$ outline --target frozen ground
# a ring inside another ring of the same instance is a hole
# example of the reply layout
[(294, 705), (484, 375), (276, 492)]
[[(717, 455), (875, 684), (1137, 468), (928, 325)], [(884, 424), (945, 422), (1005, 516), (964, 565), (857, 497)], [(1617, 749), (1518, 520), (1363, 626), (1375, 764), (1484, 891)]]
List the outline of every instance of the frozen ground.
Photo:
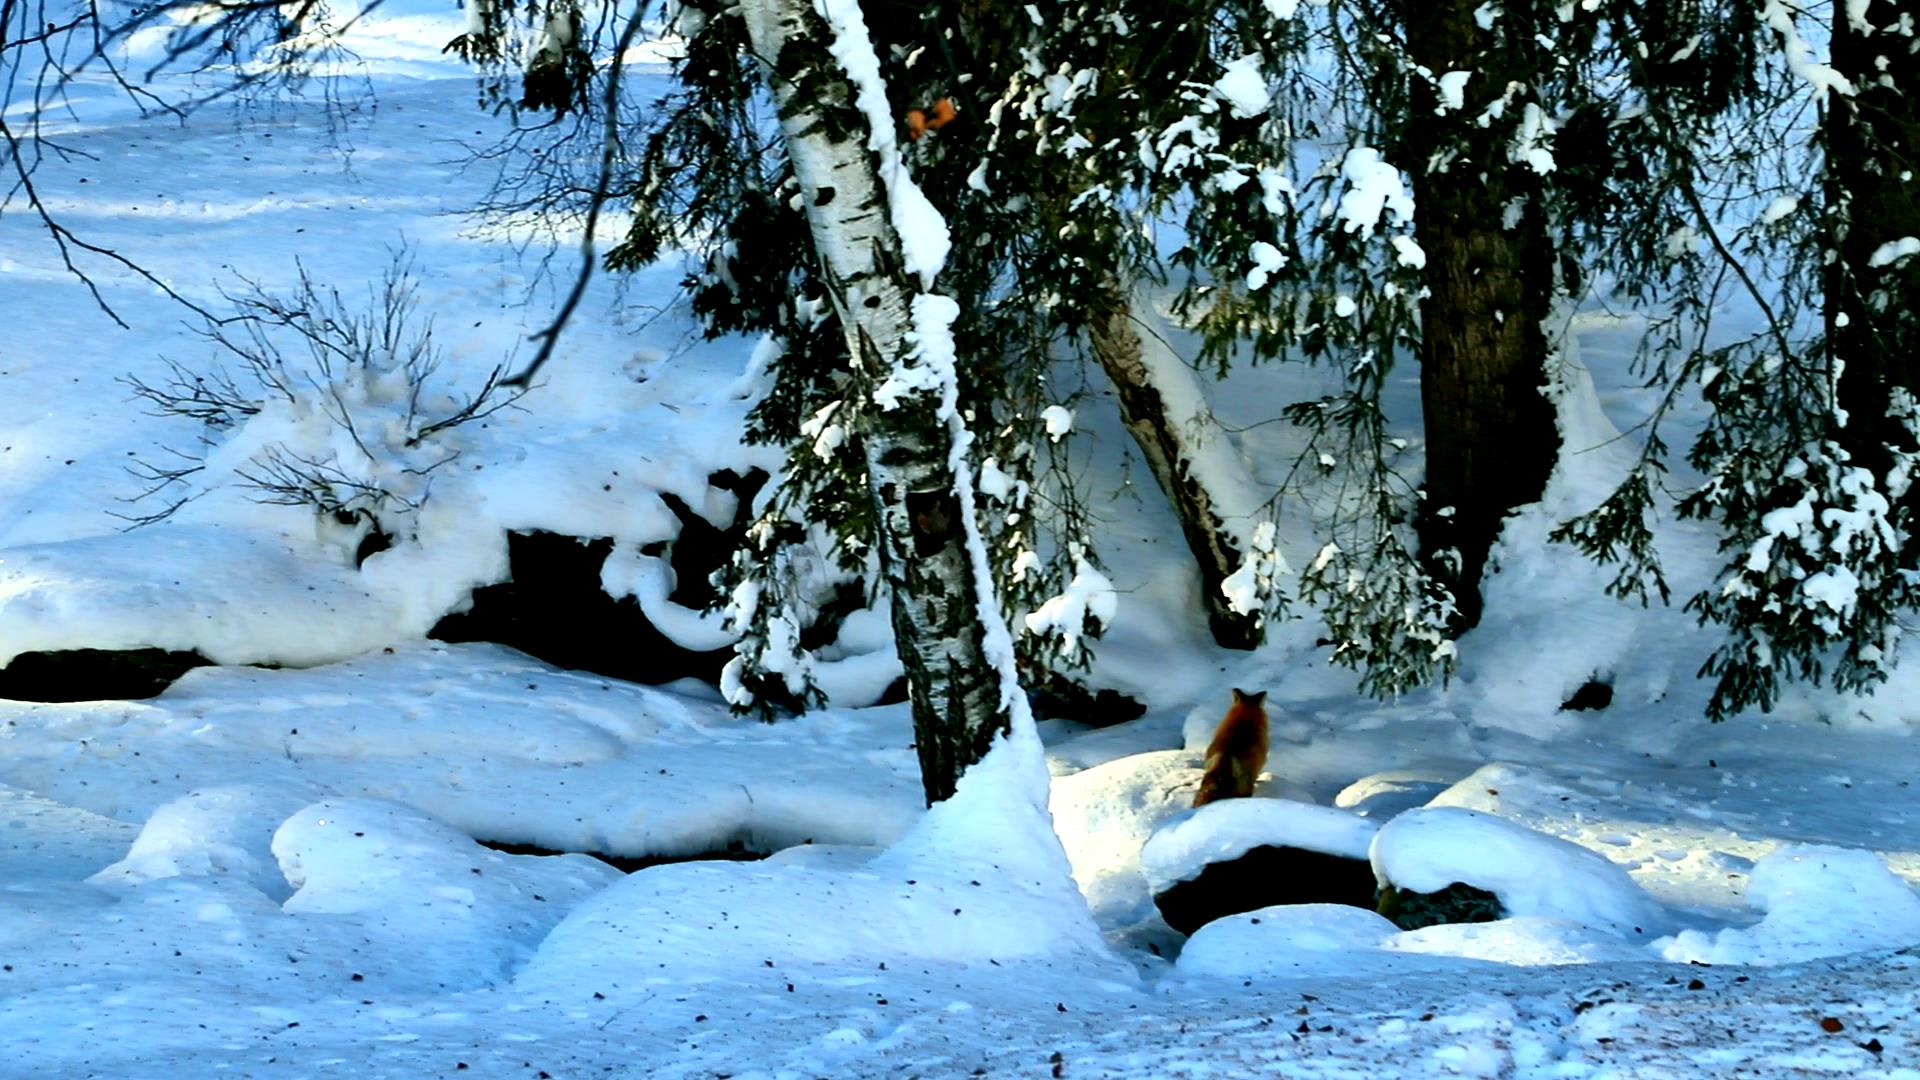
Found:
[[(774, 726), (736, 719), (703, 687), (642, 688), (552, 669), (500, 648), (425, 644), (420, 635), (472, 585), (501, 577), (505, 530), (535, 526), (619, 540), (609, 577), (693, 641), (714, 628), (661, 600), (659, 570), (638, 549), (678, 530), (662, 492), (723, 524), (735, 509), (705, 488), (707, 471), (768, 461), (737, 443), (748, 342), (698, 343), (671, 306), (674, 268), (598, 284), (538, 390), (463, 438), (412, 539), (352, 570), (351, 542), (212, 476), (175, 525), (123, 534), (128, 459), (198, 438), (194, 425), (145, 415), (118, 378), (209, 356), (175, 307), (141, 283), (103, 270), (103, 290), (133, 329), (117, 330), (87, 303), (29, 218), (0, 217), (0, 527), (0, 654), (61, 645), (197, 647), (215, 660), (318, 666), (198, 669), (154, 701), (0, 707), (0, 1076), (1237, 1076), (1920, 1076), (1920, 755), (1912, 744), (1911, 678), (1866, 702), (1798, 693), (1776, 715), (1705, 725), (1692, 673), (1708, 646), (1683, 613), (1612, 605), (1572, 553), (1543, 545), (1553, 517), (1588, 506), (1625, 449), (1607, 441), (1644, 404), (1622, 372), (1626, 334), (1593, 317), (1576, 322), (1562, 422), (1571, 453), (1542, 509), (1514, 521), (1489, 590), (1498, 619), (1468, 638), (1453, 687), (1370, 704), (1313, 652), (1310, 622), (1250, 658), (1208, 650), (1193, 582), (1154, 569), (1178, 535), (1151, 498), (1115, 502), (1105, 527), (1120, 608), (1100, 676), (1149, 703), (1144, 719), (1105, 731), (1042, 723), (1056, 848), (1043, 824), (1040, 755), (1024, 740), (1008, 745), (950, 810), (922, 814), (908, 722), (901, 708), (836, 708)], [(285, 289), (298, 256), (312, 275), (352, 295), (407, 243), (456, 389), (513, 353), (552, 310), (526, 235), (477, 236), (462, 216), (489, 178), (448, 164), (501, 130), (438, 52), (459, 16), (435, 11), (378, 20), (364, 31), (379, 109), (335, 130), (311, 106), (143, 123), (102, 94), (62, 125), (96, 159), (48, 163), (41, 185), (72, 226), (151, 265), (179, 290), (211, 305), (234, 272)], [(1214, 923), (1182, 947), (1152, 911), (1140, 849), (1190, 803), (1201, 748), (1233, 685), (1271, 690), (1273, 749), (1263, 793), (1366, 815), (1358, 825), (1300, 812), (1259, 813), (1182, 842), (1200, 851), (1310, 827), (1364, 850), (1374, 823), (1432, 804), (1371, 837), (1376, 864), (1403, 882), (1456, 875), (1499, 893), (1522, 918), (1399, 934), (1359, 909), (1273, 909)], [(666, 865), (625, 877), (591, 858), (508, 855), (474, 839), (560, 850), (679, 856), (741, 843), (781, 853), (763, 862)], [(1239, 428), (1300, 389), (1268, 369), (1215, 396), (1224, 420)], [(852, 697), (890, 678), (881, 632), (831, 674)], [(1289, 436), (1270, 424), (1236, 441), (1255, 478), (1276, 480)], [(1677, 592), (1706, 573), (1704, 538), (1667, 528)], [(1611, 678), (1616, 702), (1602, 713), (1555, 709), (1592, 675)], [(317, 436), (297, 418), (243, 440)], [(1082, 403), (1075, 423), (1111, 435), (1095, 409)]]

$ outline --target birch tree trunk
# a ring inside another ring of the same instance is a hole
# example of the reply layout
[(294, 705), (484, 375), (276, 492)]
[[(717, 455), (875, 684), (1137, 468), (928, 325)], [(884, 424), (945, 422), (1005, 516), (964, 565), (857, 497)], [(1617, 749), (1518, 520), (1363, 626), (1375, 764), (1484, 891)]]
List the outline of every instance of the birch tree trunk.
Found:
[(1225, 531), (1218, 502), (1196, 470), (1188, 435), (1168, 413), (1168, 404), (1149, 364), (1129, 301), (1116, 282), (1108, 281), (1089, 323), (1092, 350), (1114, 387), (1123, 424), (1134, 438), (1150, 471), (1174, 510), (1201, 577), (1203, 598), (1213, 639), (1224, 648), (1255, 649), (1262, 637), (1260, 613), (1235, 611), (1222, 585), (1240, 568), (1244, 555), (1235, 539)]
[[(859, 108), (859, 91), (872, 92), (877, 72), (865, 87), (854, 86), (844, 52), (847, 45), (808, 0), (746, 0), (740, 7), (753, 49), (770, 68), (769, 82), (822, 267), (842, 324), (855, 374), (844, 410), (866, 459), (882, 573), (891, 591), (892, 621), (907, 680), (925, 792), (929, 805), (953, 795), (958, 779), (1010, 725), (1000, 670), (987, 654), (983, 605), (991, 589), (970, 546), (972, 498), (961, 499), (962, 432), (953, 419), (951, 394), (924, 392), (939, 380), (914, 345), (916, 303), (951, 303), (925, 294), (910, 272), (880, 169), (902, 167), (869, 149), (872, 111)], [(891, 380), (921, 389), (875, 401), (873, 391)]]

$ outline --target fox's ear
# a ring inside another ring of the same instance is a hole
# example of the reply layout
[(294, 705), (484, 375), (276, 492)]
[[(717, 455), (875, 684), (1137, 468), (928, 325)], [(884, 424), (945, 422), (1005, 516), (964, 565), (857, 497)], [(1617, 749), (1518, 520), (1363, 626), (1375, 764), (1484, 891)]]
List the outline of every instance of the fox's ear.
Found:
[(1231, 692), (1233, 703), (1237, 704), (1245, 700), (1246, 696), (1242, 690), (1238, 688), (1232, 688)]
[(1267, 691), (1263, 691), (1249, 695), (1242, 695), (1242, 697), (1247, 704), (1257, 707), (1263, 705), (1265, 699), (1268, 693)]

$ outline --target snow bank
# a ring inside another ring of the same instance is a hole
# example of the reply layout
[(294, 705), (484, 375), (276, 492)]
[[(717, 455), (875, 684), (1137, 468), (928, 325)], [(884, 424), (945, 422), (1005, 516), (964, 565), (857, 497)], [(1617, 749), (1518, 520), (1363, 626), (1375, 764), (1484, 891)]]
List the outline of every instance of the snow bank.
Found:
[(1746, 899), (1765, 916), (1755, 926), (1724, 929), (1711, 934), (1689, 929), (1654, 944), (1670, 961), (1775, 965), (1875, 949), (1892, 949), (1920, 943), (1920, 896), (1873, 852), (1822, 845), (1789, 845), (1759, 860), (1752, 873)]
[(1156, 894), (1176, 883), (1197, 877), (1207, 865), (1234, 859), (1259, 846), (1291, 847), (1359, 860), (1366, 859), (1379, 824), (1345, 811), (1282, 799), (1244, 798), (1223, 800), (1197, 808), (1189, 815), (1174, 820), (1150, 836), (1141, 852), (1141, 864), (1151, 888)]
[(1593, 851), (1487, 814), (1450, 807), (1435, 807), (1409, 811), (1384, 824), (1372, 841), (1370, 856), (1378, 878), (1394, 887), (1426, 894), (1459, 882), (1494, 893), (1511, 916), (1547, 916), (1636, 938), (1664, 926), (1668, 919), (1622, 868)]
[(637, 873), (591, 900), (555, 928), (517, 981), (524, 991), (570, 997), (680, 983), (719, 972), (856, 962), (866, 965), (915, 961), (962, 965), (1032, 963), (1098, 968), (1124, 978), (1125, 969), (1109, 955), (1041, 805), (1046, 776), (1042, 751), (1029, 721), (1016, 720), (1016, 730), (966, 773), (955, 796), (934, 806), (900, 842), (863, 865), (848, 867), (845, 859), (773, 861), (755, 864), (692, 863), (658, 867)]
[(177, 651), (197, 651), (218, 664), (270, 663), (306, 666), (342, 659), (404, 637), (424, 635), (431, 625), (408, 624), (362, 583), (354, 569), (301, 552), (288, 540), (225, 529), (174, 526), (0, 550), (0, 666), (24, 652), (87, 648), (117, 650), (151, 647)]
[(272, 851), (286, 880), (298, 890), (283, 906), (288, 914), (337, 917), (349, 923), (364, 942), (361, 952), (406, 969), (416, 981), (449, 989), (489, 985), (506, 978), (574, 902), (622, 878), (615, 868), (585, 855), (515, 856), (486, 849), (453, 828), (406, 807), (377, 800), (331, 799), (308, 806), (286, 821), (272, 838)]

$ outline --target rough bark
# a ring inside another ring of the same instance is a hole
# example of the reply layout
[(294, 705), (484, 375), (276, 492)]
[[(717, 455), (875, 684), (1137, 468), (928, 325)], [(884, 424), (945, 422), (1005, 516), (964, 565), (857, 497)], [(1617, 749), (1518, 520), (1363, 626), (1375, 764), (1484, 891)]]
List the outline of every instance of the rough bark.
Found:
[[(1874, 32), (1853, 25), (1846, 10), (1836, 6), (1832, 44), (1833, 66), (1855, 83), (1856, 95), (1830, 98), (1826, 136), (1828, 197), (1837, 232), (1836, 256), (1825, 274), (1826, 314), (1831, 353), (1842, 366), (1837, 402), (1848, 418), (1840, 436), (1854, 464), (1871, 470), (1884, 491), (1895, 462), (1894, 450), (1910, 453), (1920, 448), (1899, 419), (1888, 416), (1889, 396), (1894, 387), (1920, 389), (1920, 256), (1873, 266), (1873, 255), (1886, 244), (1920, 234), (1920, 55), (1915, 51), (1920, 39), (1897, 31), (1903, 20), (1920, 21), (1920, 0), (1878, 0), (1860, 12)], [(1909, 488), (1903, 501), (1910, 513), (1920, 502), (1920, 493)]]
[[(1478, 582), (1508, 512), (1541, 497), (1559, 446), (1553, 408), (1543, 393), (1547, 345), (1541, 326), (1552, 299), (1551, 245), (1539, 203), (1540, 180), (1526, 165), (1510, 162), (1511, 123), (1477, 124), (1486, 106), (1514, 82), (1524, 86), (1535, 74), (1535, 48), (1517, 28), (1507, 27), (1504, 41), (1475, 22), (1480, 0), (1438, 0), (1408, 5), (1407, 48), (1413, 60), (1434, 72), (1471, 71), (1464, 109), (1444, 110), (1428, 80), (1413, 79), (1411, 133), (1405, 163), (1413, 175), (1417, 241), (1426, 253), (1426, 296), (1422, 302), (1421, 382), (1427, 446), (1426, 496), (1418, 523), (1423, 559), (1454, 595), (1463, 630), (1477, 624), (1483, 607)], [(1444, 171), (1434, 167), (1435, 154), (1453, 153)], [(1509, 121), (1527, 99), (1508, 105)]]
[(1179, 419), (1168, 416), (1167, 404), (1148, 363), (1129, 300), (1115, 282), (1109, 281), (1089, 325), (1093, 352), (1114, 387), (1122, 422), (1135, 440), (1148, 467), (1172, 507), (1200, 573), (1209, 626), (1217, 644), (1225, 648), (1250, 649), (1257, 647), (1262, 637), (1260, 613), (1235, 611), (1223, 591), (1223, 582), (1240, 568), (1243, 555), (1234, 539), (1225, 532), (1217, 500), (1195, 472), (1189, 434), (1181, 428)]
[[(906, 676), (925, 791), (929, 804), (952, 796), (959, 777), (1011, 723), (1001, 704), (1001, 676), (984, 651), (983, 591), (970, 550), (953, 461), (955, 434), (936, 394), (905, 394), (891, 410), (864, 399), (848, 401), (867, 463), (882, 574), (891, 592), (892, 620)], [(754, 50), (771, 65), (770, 83), (788, 150), (805, 201), (814, 245), (829, 281), (854, 365), (868, 377), (855, 385), (869, 387), (909, 361), (912, 302), (920, 290), (902, 265), (901, 242), (890, 221), (886, 192), (867, 144), (870, 130), (842, 66), (827, 52), (834, 36), (809, 0), (748, 0), (741, 7)]]

